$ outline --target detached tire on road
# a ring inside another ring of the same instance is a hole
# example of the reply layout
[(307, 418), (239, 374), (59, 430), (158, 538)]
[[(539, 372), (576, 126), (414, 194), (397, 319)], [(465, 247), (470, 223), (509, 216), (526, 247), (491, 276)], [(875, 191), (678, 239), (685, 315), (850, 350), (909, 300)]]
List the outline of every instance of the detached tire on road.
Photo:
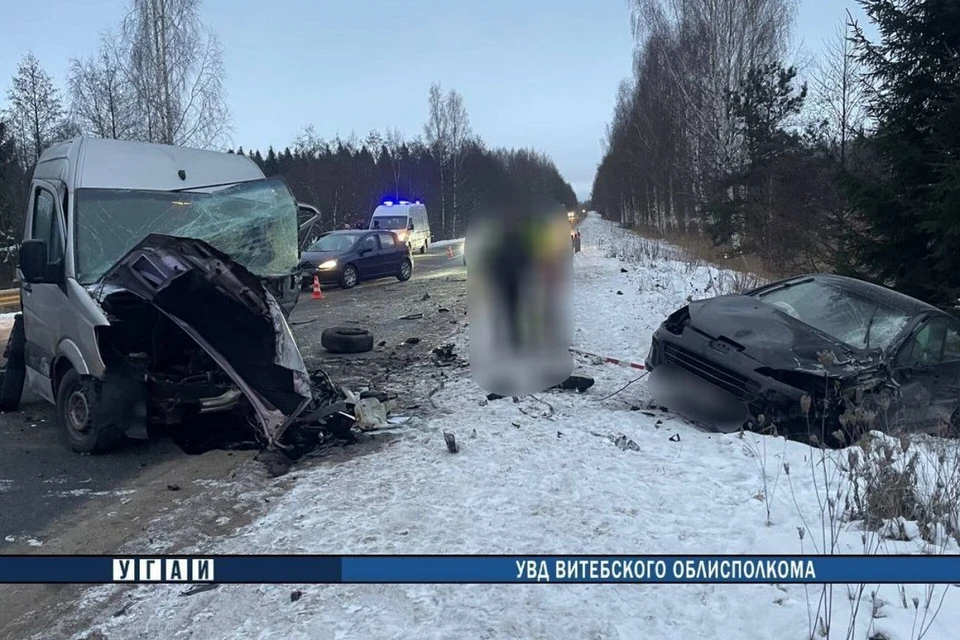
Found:
[(5, 351), (6, 365), (0, 381), (0, 411), (8, 412), (17, 410), (19, 406), (22, 395), (25, 379), (25, 333), (22, 314), (15, 315), (13, 326), (10, 333)]
[(372, 351), (374, 343), (374, 337), (370, 332), (364, 329), (345, 327), (332, 327), (324, 330), (321, 335), (321, 344), (324, 348), (333, 353), (359, 353)]
[(123, 439), (125, 429), (123, 425), (111, 419), (109, 409), (101, 404), (98, 382), (91, 378), (79, 375), (74, 369), (70, 369), (63, 377), (58, 386), (56, 401), (56, 417), (62, 440), (70, 448), (77, 453), (100, 453), (109, 451), (117, 447)]

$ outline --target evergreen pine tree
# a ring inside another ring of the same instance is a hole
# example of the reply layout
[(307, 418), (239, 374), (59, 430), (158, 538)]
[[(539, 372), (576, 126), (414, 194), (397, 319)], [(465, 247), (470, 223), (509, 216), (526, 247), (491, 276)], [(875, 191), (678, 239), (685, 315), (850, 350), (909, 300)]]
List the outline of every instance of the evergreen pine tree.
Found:
[(864, 154), (872, 166), (853, 171), (846, 181), (852, 201), (861, 216), (862, 228), (848, 238), (854, 255), (863, 271), (909, 294), (940, 304), (955, 304), (960, 293), (960, 73), (960, 4), (954, 0), (859, 0), (880, 33), (879, 42), (870, 42), (858, 27), (855, 34), (858, 56), (865, 69), (870, 88), (868, 110), (876, 125), (876, 133), (863, 141)]

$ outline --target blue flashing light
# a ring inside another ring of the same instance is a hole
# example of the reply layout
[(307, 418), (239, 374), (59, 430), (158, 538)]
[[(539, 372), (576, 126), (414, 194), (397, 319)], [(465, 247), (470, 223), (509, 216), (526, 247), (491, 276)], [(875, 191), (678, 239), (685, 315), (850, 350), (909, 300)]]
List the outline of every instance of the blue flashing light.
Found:
[(410, 204), (409, 203), (409, 202), (404, 200), (401, 200), (399, 204), (404, 205)]
[(384, 201), (384, 205), (387, 206), (392, 206), (393, 204), (393, 202), (391, 201)]

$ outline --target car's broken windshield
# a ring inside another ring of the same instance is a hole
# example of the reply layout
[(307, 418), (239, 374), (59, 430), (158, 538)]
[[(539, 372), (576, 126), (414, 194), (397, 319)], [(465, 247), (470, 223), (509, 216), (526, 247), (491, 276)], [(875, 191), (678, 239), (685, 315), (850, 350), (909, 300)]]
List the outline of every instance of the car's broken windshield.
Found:
[(856, 348), (875, 348), (884, 349), (889, 346), (912, 317), (899, 310), (819, 281), (811, 280), (788, 287), (775, 289), (757, 296), (762, 301), (841, 342)]
[(206, 193), (99, 189), (82, 189), (77, 192), (75, 241), (77, 278), (82, 284), (92, 284), (139, 242), (152, 233), (199, 239), (222, 251), (257, 276), (264, 277), (288, 275), (296, 270), (298, 263), (298, 211), (295, 199), (284, 182), (273, 179), (248, 182)]

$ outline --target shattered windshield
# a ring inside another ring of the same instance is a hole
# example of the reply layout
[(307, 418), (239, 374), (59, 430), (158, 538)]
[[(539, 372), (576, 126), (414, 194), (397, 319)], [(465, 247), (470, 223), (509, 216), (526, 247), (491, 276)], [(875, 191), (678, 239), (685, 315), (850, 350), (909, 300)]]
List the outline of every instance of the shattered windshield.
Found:
[(357, 239), (362, 234), (332, 234), (323, 237), (309, 247), (308, 252), (333, 252), (349, 250), (353, 246)]
[(904, 312), (822, 282), (811, 280), (757, 295), (760, 300), (841, 342), (856, 348), (873, 348), (886, 349), (894, 340), (912, 317)]
[(151, 233), (199, 239), (218, 249), (259, 277), (285, 276), (296, 271), (298, 263), (298, 208), (292, 193), (283, 181), (271, 179), (247, 182), (209, 192), (177, 192), (101, 189), (82, 189), (77, 191), (75, 239), (77, 278), (82, 284), (93, 284), (130, 250)]
[(393, 229), (406, 229), (408, 219), (407, 216), (378, 216), (373, 219), (374, 228), (395, 230)]

